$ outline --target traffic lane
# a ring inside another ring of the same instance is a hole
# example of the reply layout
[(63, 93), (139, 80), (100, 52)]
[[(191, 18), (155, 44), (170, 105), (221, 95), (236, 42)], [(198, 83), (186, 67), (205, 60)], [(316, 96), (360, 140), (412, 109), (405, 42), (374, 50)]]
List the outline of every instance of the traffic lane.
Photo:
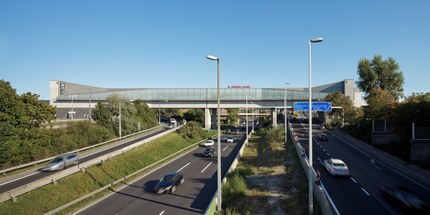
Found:
[(425, 202), (430, 202), (430, 194), (429, 189), (421, 184), (418, 184), (406, 177), (396, 172), (391, 168), (367, 154), (353, 147), (349, 144), (338, 138), (334, 138), (338, 142), (334, 144), (326, 144), (325, 148), (330, 148), (330, 151), (337, 153), (342, 160), (344, 160), (354, 175), (355, 179), (359, 181), (370, 193), (387, 208), (391, 211), (395, 211), (396, 210), (391, 203), (388, 203), (383, 197), (380, 192), (380, 186), (383, 185), (396, 186), (400, 185), (405, 186), (415, 191)]
[[(370, 195), (366, 189), (361, 185), (352, 179), (353, 175), (349, 176), (333, 176), (325, 169), (323, 161), (326, 159), (332, 158), (317, 144), (314, 144), (318, 147), (315, 147), (315, 154), (317, 157), (317, 162), (315, 162), (313, 166), (315, 170), (320, 172), (321, 176), (321, 180), (327, 191), (331, 197), (337, 208), (341, 214), (391, 214), (383, 206), (378, 203), (372, 195)], [(364, 204), (367, 207), (363, 207)]]
[[(13, 181), (9, 183), (6, 183), (0, 186), (0, 193), (3, 193), (24, 185), (25, 185), (31, 182), (35, 181), (53, 174), (57, 173), (59, 171), (55, 171), (51, 172), (38, 172), (35, 174), (33, 173), (27, 177), (23, 177), (17, 180)], [(109, 153), (135, 143), (156, 135), (161, 133), (165, 131), (165, 129), (164, 129), (157, 131), (158, 132), (148, 134), (136, 139), (125, 143), (102, 151), (79, 159), (79, 162), (82, 163)], [(80, 164), (75, 164), (78, 165)], [(71, 165), (74, 166), (76, 165)]]
[[(206, 161), (200, 157), (196, 156), (202, 150), (198, 148), (178, 159), (140, 179), (132, 184), (117, 192), (79, 213), (80, 214), (120, 214), (118, 213), (130, 214), (141, 213), (143, 210), (149, 214), (159, 214), (163, 211), (175, 211), (171, 214), (199, 214), (203, 213), (215, 192), (209, 193), (199, 191), (197, 197), (193, 197), (192, 194), (199, 190), (199, 186), (203, 187), (201, 190), (207, 191), (214, 187), (216, 191), (216, 184), (205, 185), (215, 174), (216, 169), (204, 170), (205, 175), (198, 174), (200, 169), (210, 161)], [(156, 183), (165, 173), (181, 169), (180, 165), (191, 159), (200, 159), (200, 161), (188, 162), (191, 164), (181, 170), (184, 174), (185, 179), (184, 183), (177, 188), (173, 194), (156, 195), (151, 192), (152, 188)], [(225, 144), (233, 149), (228, 151), (230, 155), (222, 161), (224, 166), (228, 160), (231, 162), (231, 157), (236, 157), (230, 153), (238, 152), (235, 148), (240, 148), (240, 143), (233, 147), (234, 144)], [(198, 164), (198, 167), (194, 167), (193, 164)], [(225, 173), (227, 168), (223, 168)], [(222, 155), (225, 156), (223, 151)]]

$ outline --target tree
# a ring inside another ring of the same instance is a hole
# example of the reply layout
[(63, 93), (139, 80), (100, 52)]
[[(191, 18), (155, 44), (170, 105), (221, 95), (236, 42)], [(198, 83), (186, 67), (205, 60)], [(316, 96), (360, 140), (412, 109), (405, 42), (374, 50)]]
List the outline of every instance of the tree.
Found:
[(239, 109), (229, 109), (227, 110), (228, 112), (228, 117), (227, 117), (231, 125), (236, 126), (238, 125), (239, 115)]
[(26, 111), (27, 109), (26, 114), (29, 120), (28, 125), (29, 123), (29, 127), (34, 128), (39, 128), (42, 123), (49, 122), (55, 119), (55, 115), (57, 111), (56, 107), (54, 107), (46, 103), (42, 102), (39, 101), (39, 95), (28, 92), (26, 93), (21, 95), (21, 100), (24, 104)]
[(351, 123), (356, 120), (357, 114), (357, 113), (350, 98), (338, 92), (328, 94), (325, 98), (325, 100), (329, 102), (332, 102), (332, 106), (339, 106), (343, 108), (341, 109), (333, 109), (332, 112), (332, 117), (333, 115), (335, 119), (339, 119), (337, 124), (339, 124), (342, 117), (343, 117), (346, 123)]
[(357, 71), (359, 78), (356, 83), (361, 90), (366, 94), (364, 99), (368, 100), (372, 90), (378, 87), (388, 92), (396, 99), (397, 99), (403, 95), (403, 90), (404, 78), (395, 59), (390, 57), (386, 60), (383, 60), (381, 55), (375, 55), (372, 61), (365, 58), (359, 61)]
[(192, 121), (198, 122), (199, 123), (203, 125), (205, 120), (204, 110), (200, 109), (191, 109), (184, 113), (184, 118), (187, 122)]
[(393, 109), (395, 104), (396, 104), (396, 98), (389, 92), (377, 87), (371, 91), (368, 101), (367, 100), (368, 105), (365, 109), (366, 116), (369, 118), (379, 120), (386, 119), (390, 117), (390, 113), (394, 113), (391, 110)]

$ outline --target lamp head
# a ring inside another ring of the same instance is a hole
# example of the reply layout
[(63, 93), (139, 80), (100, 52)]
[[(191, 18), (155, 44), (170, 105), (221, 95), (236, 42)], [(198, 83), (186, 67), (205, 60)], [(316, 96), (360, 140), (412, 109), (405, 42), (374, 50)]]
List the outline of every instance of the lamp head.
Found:
[(205, 57), (210, 60), (219, 60), (219, 58), (214, 56), (208, 55)]
[(317, 37), (319, 38), (315, 38), (308, 40), (312, 43), (316, 43), (324, 41), (323, 40), (323, 38), (321, 37)]

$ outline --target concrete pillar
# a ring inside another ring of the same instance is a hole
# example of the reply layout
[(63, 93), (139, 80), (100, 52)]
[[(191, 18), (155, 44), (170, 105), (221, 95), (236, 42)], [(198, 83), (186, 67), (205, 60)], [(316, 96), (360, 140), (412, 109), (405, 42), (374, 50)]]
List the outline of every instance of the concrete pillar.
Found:
[(211, 108), (212, 123), (212, 129), (217, 129), (217, 108), (213, 108), (212, 110)]
[(272, 125), (273, 127), (277, 127), (277, 109), (275, 108), (273, 109), (271, 109), (272, 119)]
[(212, 121), (211, 120), (211, 113), (209, 108), (205, 108), (205, 128), (206, 130), (210, 130), (211, 128)]

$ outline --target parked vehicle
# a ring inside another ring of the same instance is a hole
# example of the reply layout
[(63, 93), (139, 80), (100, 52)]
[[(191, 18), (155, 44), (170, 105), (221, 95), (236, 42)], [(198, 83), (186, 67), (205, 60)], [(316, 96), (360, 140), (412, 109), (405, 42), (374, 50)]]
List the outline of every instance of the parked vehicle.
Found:
[(430, 211), (429, 207), (415, 192), (410, 189), (406, 187), (400, 186), (391, 187), (382, 185), (380, 188), (380, 191), (384, 198), (390, 201), (400, 208), (404, 213), (411, 214), (426, 214)]
[(318, 136), (318, 140), (323, 141), (328, 141), (328, 135), (324, 133), (320, 133)]
[(73, 165), (78, 163), (79, 156), (75, 153), (70, 153), (68, 154), (64, 154), (59, 156), (55, 158), (43, 167), (40, 169), (43, 171), (51, 171), (60, 170), (68, 167), (69, 166)]
[(204, 143), (203, 142), (202, 146), (207, 147), (213, 147), (215, 142), (215, 141), (210, 139), (208, 140)]
[(175, 173), (171, 173), (167, 174), (160, 179), (153, 189), (154, 192), (158, 194), (167, 193), (173, 193), (178, 185), (182, 184), (184, 181), (183, 175), (179, 172), (173, 172)]
[(215, 148), (211, 147), (207, 147), (209, 148), (206, 148), (204, 152), (202, 154), (203, 157), (210, 157), (208, 156), (212, 157), (215, 156), (216, 153)]
[(348, 176), (350, 175), (349, 170), (345, 163), (342, 160), (333, 158), (331, 159), (324, 160), (324, 165), (326, 169), (331, 175), (335, 175)]

